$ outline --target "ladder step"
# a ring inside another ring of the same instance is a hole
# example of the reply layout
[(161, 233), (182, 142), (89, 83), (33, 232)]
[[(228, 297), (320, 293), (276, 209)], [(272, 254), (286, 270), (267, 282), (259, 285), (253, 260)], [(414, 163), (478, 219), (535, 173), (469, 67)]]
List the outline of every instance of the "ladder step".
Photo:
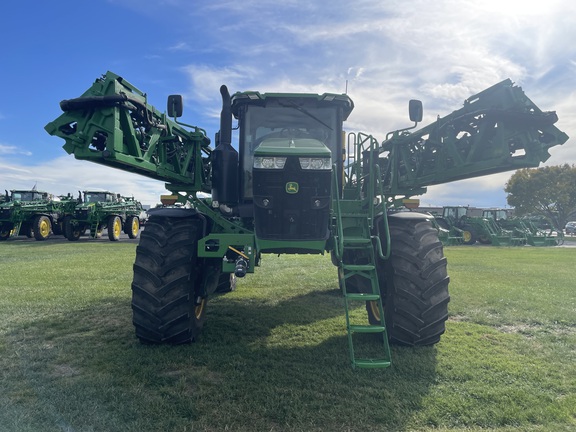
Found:
[(371, 244), (372, 241), (371, 238), (359, 237), (348, 237), (344, 236), (343, 240), (345, 245), (347, 244), (354, 245), (360, 244), (361, 245), (367, 244)]
[(385, 327), (384, 326), (372, 325), (350, 325), (349, 327), (351, 332), (360, 333), (381, 333), (385, 331)]
[(349, 218), (357, 218), (368, 219), (366, 212), (359, 212), (357, 213), (341, 213), (341, 216), (344, 218), (348, 217)]
[(369, 301), (376, 301), (380, 299), (380, 295), (378, 294), (357, 293), (348, 293), (350, 294), (346, 294), (346, 298), (350, 300)]
[(356, 359), (354, 362), (354, 366), (360, 368), (383, 368), (390, 367), (391, 363), (391, 361), (390, 360), (382, 359)]
[(343, 264), (342, 266), (345, 270), (356, 271), (368, 271), (375, 270), (375, 266), (370, 264), (364, 265), (359, 265)]

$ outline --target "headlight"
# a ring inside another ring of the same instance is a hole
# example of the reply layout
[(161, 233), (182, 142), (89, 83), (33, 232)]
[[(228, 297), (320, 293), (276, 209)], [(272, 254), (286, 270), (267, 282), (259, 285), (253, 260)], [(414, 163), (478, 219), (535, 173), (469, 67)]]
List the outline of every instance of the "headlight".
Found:
[(255, 157), (253, 167), (260, 169), (283, 169), (285, 165), (287, 157), (271, 157), (267, 156), (265, 157)]
[(306, 170), (308, 169), (313, 170), (331, 170), (331, 158), (299, 158), (300, 164), (301, 169)]

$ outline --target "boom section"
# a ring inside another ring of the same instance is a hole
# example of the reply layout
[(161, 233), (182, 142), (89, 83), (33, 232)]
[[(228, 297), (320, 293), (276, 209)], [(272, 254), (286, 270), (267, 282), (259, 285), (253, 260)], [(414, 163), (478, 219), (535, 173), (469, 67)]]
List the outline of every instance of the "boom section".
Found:
[(379, 149), (385, 194), (409, 196), (424, 193), (422, 187), (528, 167), (536, 167), (550, 157), (548, 150), (567, 141), (568, 136), (553, 125), (559, 120), (555, 112), (543, 112), (526, 96), (522, 89), (507, 79), (465, 100), (463, 107), (425, 127), (413, 133), (403, 130), (390, 133)]
[(109, 71), (95, 81), (91, 87), (78, 98), (61, 101), (60, 106), (64, 113), (45, 126), (46, 132), (65, 139), (64, 150), (69, 154), (73, 154), (76, 159), (85, 160), (117, 168), (181, 186), (183, 190), (210, 192), (208, 161), (211, 152), (210, 141), (203, 129), (187, 125), (191, 130), (185, 129), (178, 123), (148, 104), (146, 95), (121, 77)]

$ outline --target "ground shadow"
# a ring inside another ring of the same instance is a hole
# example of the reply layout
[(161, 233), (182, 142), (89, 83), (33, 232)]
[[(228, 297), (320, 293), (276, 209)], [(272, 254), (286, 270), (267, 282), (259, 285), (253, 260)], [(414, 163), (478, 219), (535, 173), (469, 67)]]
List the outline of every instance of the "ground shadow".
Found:
[[(175, 347), (141, 345), (134, 337), (129, 299), (105, 299), (75, 310), (29, 321), (8, 332), (3, 350), (7, 381), (23, 380), (34, 397), (25, 403), (33, 419), (55, 425), (65, 422), (81, 430), (106, 430), (112, 423), (94, 428), (94, 422), (103, 422), (103, 412), (111, 421), (121, 419), (126, 430), (141, 430), (145, 423), (154, 429), (191, 422), (200, 430), (217, 430), (225, 425), (240, 430), (249, 425), (258, 430), (402, 430), (421, 406), (436, 376), (436, 348), (393, 348), (393, 367), (382, 370), (353, 370), (350, 365), (340, 298), (337, 291), (321, 291), (298, 296), (272, 304), (264, 302), (250, 302), (225, 296), (216, 299), (210, 307), (208, 323), (199, 342)], [(323, 337), (322, 326), (343, 324), (338, 336)], [(71, 393), (56, 400), (50, 395)], [(92, 406), (92, 413), (86, 414), (85, 405)], [(90, 390), (71, 391), (78, 386)], [(12, 403), (14, 396), (6, 395)]]

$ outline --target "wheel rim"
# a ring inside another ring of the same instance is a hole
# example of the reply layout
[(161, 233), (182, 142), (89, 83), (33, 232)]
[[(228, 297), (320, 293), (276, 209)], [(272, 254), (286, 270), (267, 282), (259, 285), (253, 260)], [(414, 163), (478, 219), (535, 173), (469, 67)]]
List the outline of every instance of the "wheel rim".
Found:
[(378, 302), (374, 301), (370, 301), (369, 304), (370, 311), (374, 318), (379, 321), (381, 320), (379, 306), (378, 307)]
[(206, 299), (204, 298), (202, 298), (200, 304), (196, 305), (194, 309), (194, 313), (196, 320), (200, 320), (202, 317), (206, 304)]
[(133, 236), (136, 236), (138, 232), (139, 228), (139, 222), (137, 218), (134, 218), (132, 222), (132, 228), (131, 226)]
[(39, 229), (41, 236), (45, 238), (46, 237), (48, 236), (50, 231), (50, 227), (48, 221), (46, 220), (42, 220), (39, 225)]
[(120, 236), (121, 229), (121, 225), (120, 220), (118, 217), (114, 222), (113, 230), (115, 238)]
[(468, 242), (471, 241), (472, 237), (472, 235), (470, 231), (463, 231), (463, 240), (464, 242)]

